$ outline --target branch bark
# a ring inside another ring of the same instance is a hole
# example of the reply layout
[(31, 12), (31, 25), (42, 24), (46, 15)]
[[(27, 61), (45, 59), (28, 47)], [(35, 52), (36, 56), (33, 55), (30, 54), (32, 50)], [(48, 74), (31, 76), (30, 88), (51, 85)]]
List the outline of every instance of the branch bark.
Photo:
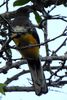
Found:
[[(8, 70), (14, 68), (19, 68), (21, 66), (19, 65), (27, 64), (27, 61), (26, 60), (23, 60), (19, 61), (14, 63), (13, 62), (11, 66), (6, 66), (6, 65), (1, 68), (0, 69), (0, 73), (4, 73), (6, 70), (6, 74)], [(45, 57), (42, 57), (40, 58), (42, 62), (45, 61), (60, 60), (63, 60), (61, 61), (67, 60), (67, 56), (49, 56)], [(67, 68), (67, 67), (66, 66), (66, 68)]]
[(20, 65), (27, 64), (27, 61), (25, 60), (20, 60), (22, 61), (18, 61), (14, 63), (13, 62), (11, 66), (8, 66), (6, 65), (1, 68), (0, 69), (0, 73), (2, 73), (6, 74), (9, 69), (16, 68), (18, 69), (20, 66)]
[[(17, 86), (7, 86), (9, 87), (4, 87), (4, 91), (7, 92), (29, 92), (34, 91), (34, 87), (32, 86), (27, 87)], [(62, 85), (67, 84), (67, 81), (60, 81), (57, 85)], [(49, 86), (53, 86), (54, 85), (52, 85), (48, 83), (46, 84)], [(55, 86), (56, 88), (57, 86), (55, 84)]]
[(64, 6), (67, 2), (66, 0), (37, 0), (33, 1), (34, 3), (40, 6), (49, 7), (47, 6), (55, 5), (59, 5), (64, 4)]

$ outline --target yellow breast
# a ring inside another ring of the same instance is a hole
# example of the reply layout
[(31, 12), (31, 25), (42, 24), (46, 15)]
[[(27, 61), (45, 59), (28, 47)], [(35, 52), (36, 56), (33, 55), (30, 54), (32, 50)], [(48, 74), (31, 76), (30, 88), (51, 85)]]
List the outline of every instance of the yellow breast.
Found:
[(22, 35), (17, 38), (14, 38), (14, 41), (16, 45), (21, 49), (19, 50), (21, 54), (22, 55), (26, 58), (37, 58), (39, 55), (39, 46), (35, 47), (34, 47), (23, 49), (22, 48), (26, 46), (33, 45), (37, 44), (37, 42), (35, 38), (30, 34), (27, 33), (27, 34)]

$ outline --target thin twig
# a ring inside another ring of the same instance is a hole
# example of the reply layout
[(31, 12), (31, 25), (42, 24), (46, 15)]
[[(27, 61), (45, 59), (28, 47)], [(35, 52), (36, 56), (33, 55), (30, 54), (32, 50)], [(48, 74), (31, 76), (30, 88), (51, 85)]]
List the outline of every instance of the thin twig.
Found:
[(9, 10), (8, 5), (9, 0), (6, 0), (6, 12), (8, 12), (8, 8)]
[(30, 72), (29, 70), (24, 70), (22, 71), (10, 78), (6, 78), (8, 79), (3, 83), (6, 84), (7, 84), (7, 85), (13, 81), (18, 79), (18, 77), (22, 75)]
[(2, 19), (4, 21), (8, 24), (11, 29), (12, 31), (13, 29), (11, 25), (5, 17), (3, 17), (0, 13), (0, 16)]
[(54, 10), (57, 6), (58, 0), (56, 0), (55, 5), (47, 12), (49, 13)]
[(1, 7), (6, 4), (9, 0), (7, 0), (3, 2), (0, 6)]
[(67, 37), (60, 46), (54, 51), (53, 50), (52, 56), (55, 52), (55, 55), (64, 45), (67, 40)]

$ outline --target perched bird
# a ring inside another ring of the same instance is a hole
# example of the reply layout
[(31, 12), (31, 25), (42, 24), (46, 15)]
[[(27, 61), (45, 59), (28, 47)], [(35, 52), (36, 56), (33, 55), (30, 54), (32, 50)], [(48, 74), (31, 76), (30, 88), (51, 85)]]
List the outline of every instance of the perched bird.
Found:
[(40, 44), (40, 41), (37, 33), (36, 30), (29, 19), (29, 14), (30, 12), (28, 8), (24, 7), (23, 8), (19, 8), (17, 11), (17, 15), (14, 19), (11, 24), (13, 29), (13, 30), (16, 32), (12, 34), (15, 35), (17, 32), (21, 34), (13, 39), (15, 43), (17, 46), (18, 47), (20, 48), (19, 51), (23, 57), (27, 60), (29, 68), (31, 73), (31, 77), (33, 82), (33, 84), (35, 91), (36, 95), (40, 95), (44, 93), (44, 94), (48, 92), (48, 90), (45, 77), (44, 75), (43, 68), (42, 69), (41, 64), (39, 56), (39, 48), (40, 48), (39, 46), (26, 48), (27, 49), (21, 49), (24, 47), (33, 45)]

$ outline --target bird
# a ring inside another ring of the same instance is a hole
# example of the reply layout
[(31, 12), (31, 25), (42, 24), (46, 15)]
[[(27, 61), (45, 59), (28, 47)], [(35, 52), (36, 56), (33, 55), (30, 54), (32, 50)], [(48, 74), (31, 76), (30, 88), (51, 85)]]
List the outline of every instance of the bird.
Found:
[[(31, 11), (27, 8), (29, 7), (22, 7), (17, 10), (17, 14), (15, 18), (13, 19), (11, 24), (14, 31), (15, 32), (11, 34), (13, 35), (17, 35), (16, 34), (20, 33), (19, 35), (14, 38), (13, 39), (13, 40), (18, 48), (19, 48), (19, 51), (22, 57), (24, 57), (27, 61), (31, 74), (31, 78), (33, 83), (33, 85), (36, 95), (41, 96), (39, 95), (46, 94), (48, 91), (48, 89), (45, 77), (43, 70), (42, 66), (41, 68), (41, 63), (39, 53), (40, 46), (39, 45), (37, 46), (33, 46), (32, 45), (35, 45), (40, 44), (40, 40), (36, 30), (29, 18), (29, 14)], [(24, 47), (28, 47), (24, 49), (23, 49)], [(30, 46), (31, 46), (32, 46), (31, 48)]]

